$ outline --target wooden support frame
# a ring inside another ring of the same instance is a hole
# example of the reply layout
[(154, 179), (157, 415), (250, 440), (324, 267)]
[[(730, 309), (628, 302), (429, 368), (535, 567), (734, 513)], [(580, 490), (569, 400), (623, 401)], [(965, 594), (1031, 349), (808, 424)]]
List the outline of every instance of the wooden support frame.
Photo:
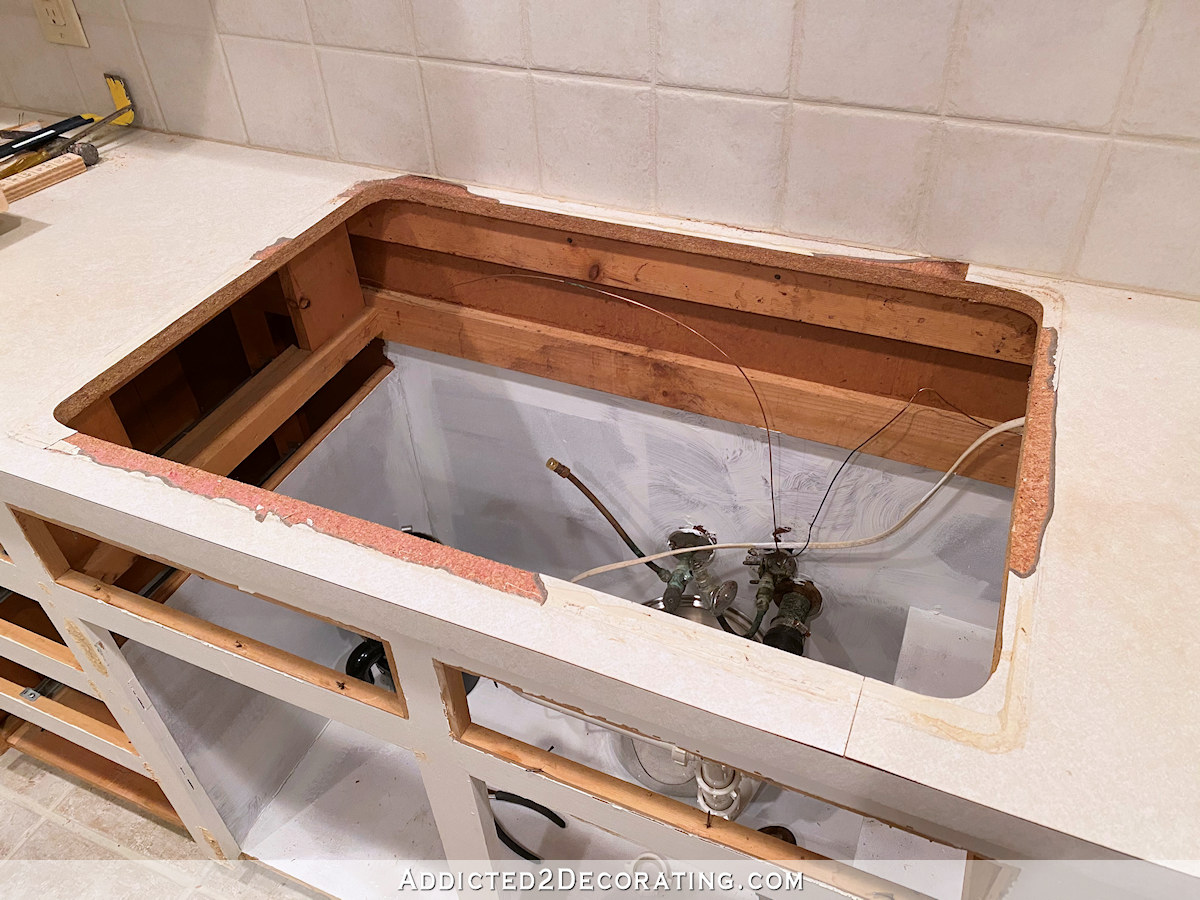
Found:
[(41, 635), (0, 619), (0, 655), (10, 660), (62, 683), (80, 692), (96, 696), (96, 690), (87, 679), (75, 657), (66, 646)]
[[(315, 352), (291, 347), (261, 369), (235, 393), (187, 432), (163, 455), (167, 458), (217, 474), (226, 475), (295, 414), (323, 385), (376, 337), (378, 328), (374, 311), (362, 311), (341, 331), (331, 337)], [(82, 567), (83, 572), (106, 583), (113, 583), (133, 565), (137, 555), (118, 547), (101, 543), (95, 548)], [(103, 408), (105, 400), (88, 409)]]
[(376, 336), (378, 329), (374, 314), (366, 310), (314, 352), (292, 347), (262, 369), (245, 385), (192, 429), (166, 453), (166, 457), (217, 474), (227, 474), (253, 450), (281, 426), (325, 383)]
[(348, 325), (361, 311), (363, 304), (357, 272), (345, 226), (338, 226), (318, 240), (306, 253), (292, 261), (281, 271), (283, 288), (301, 349), (315, 350)]
[(392, 372), (394, 367), (389, 361), (381, 366), (353, 393), (349, 399), (296, 449), (262, 485), (266, 490), (275, 490), (282, 482), (316, 447), (324, 439)]
[(0, 679), (0, 709), (18, 718), (59, 735), (113, 762), (136, 771), (143, 771), (142, 760), (133, 745), (123, 731), (50, 697), (39, 697), (35, 701), (21, 697), (22, 687), (6, 679)]
[[(58, 585), (83, 596), (89, 597), (120, 613), (115, 619), (96, 615), (92, 620), (124, 636), (158, 647), (167, 635), (182, 638), (198, 655), (188, 660), (226, 677), (235, 669), (267, 676), (272, 688), (264, 691), (331, 718), (344, 717), (344, 707), (367, 707), (367, 712), (358, 711), (357, 718), (365, 717), (365, 724), (353, 723), (371, 733), (381, 728), (386, 734), (386, 721), (371, 711), (405, 720), (408, 714), (402, 686), (397, 682), (394, 692), (355, 679), (327, 667), (148, 598), (71, 569), (51, 529), (75, 533), (66, 526), (49, 522), (24, 511), (13, 511)], [(325, 617), (315, 615), (269, 597), (258, 595), (262, 599), (352, 631), (352, 627)], [(101, 542), (98, 549), (111, 548), (135, 559), (139, 554), (128, 548)], [(131, 629), (151, 624), (154, 637), (147, 638)], [(206, 576), (181, 570), (179, 584), (189, 575)]]
[(32, 758), (39, 760), (141, 809), (173, 827), (184, 828), (183, 823), (156, 782), (145, 774), (134, 769), (115, 764), (66, 738), (28, 722), (12, 719), (1, 735), (8, 745)]
[(379, 202), (357, 214), (348, 224), (350, 234), (556, 275), (618, 290), (622, 288), (940, 347), (988, 357), (1028, 363), (1032, 358), (1037, 327), (1025, 315), (999, 306), (980, 308), (950, 297), (920, 291), (856, 284), (843, 279), (812, 275), (786, 267), (774, 269), (748, 262), (699, 253), (690, 254), (523, 222), (508, 221), (401, 200)]
[[(393, 365), (389, 362), (382, 366), (319, 428), (310, 435), (270, 476), (262, 485), (264, 489), (275, 490), (282, 482), (316, 447), (326, 437), (348, 416), (393, 369)], [(165, 603), (170, 597), (193, 574), (179, 568), (149, 595), (156, 603)], [(96, 575), (89, 570), (85, 570), (86, 574)], [(108, 584), (112, 580), (101, 577)]]
[[(628, 309), (602, 312), (563, 282), (634, 293), (653, 304), (658, 298), (705, 329), (705, 317), (739, 348), (743, 366), (762, 395), (772, 430), (850, 449), (916, 398), (912, 411), (866, 449), (876, 455), (943, 471), (979, 433), (980, 424), (1012, 418), (1022, 410), (1039, 330), (1033, 303), (1008, 302), (1008, 292), (928, 277), (897, 276), (877, 264), (845, 260), (831, 266), (797, 254), (737, 252), (716, 242), (665, 237), (546, 214), (521, 215), (509, 210), (472, 210), (440, 200), (382, 199), (321, 234), (277, 268), (277, 305), (290, 314), (299, 345), (277, 355), (259, 306), (234, 307), (233, 326), (255, 375), (163, 453), (167, 458), (219, 474), (228, 474), (270, 435), (288, 445), (282, 430), (299, 405), (292, 393), (312, 379), (328, 379), (338, 350), (380, 334), (389, 340), (758, 427), (764, 419), (740, 374), (704, 345), (654, 319), (631, 328), (617, 325)], [(961, 474), (1005, 486), (1016, 485), (1021, 438), (1010, 433), (986, 445)], [(118, 443), (121, 425), (98, 397), (87, 404), (63, 404), (87, 412), (75, 424), (93, 426)], [(543, 279), (541, 283), (509, 281), (459, 292), (472, 267), (483, 267), (466, 284), (521, 273)], [(131, 560), (99, 558), (82, 569), (111, 581)], [(976, 422), (942, 404), (925, 379), (954, 396)], [(806, 367), (788, 364), (788, 340), (799, 341)], [(537, 300), (498, 302), (497, 296), (539, 295)], [(359, 276), (388, 282), (363, 289)], [(419, 291), (394, 289), (411, 277)], [(771, 336), (785, 325), (809, 330)], [(109, 384), (129, 381), (127, 374), (107, 377)], [(887, 370), (871, 377), (873, 359)], [(437, 266), (445, 267), (445, 283), (438, 286)]]
[(532, 773), (542, 780), (582, 792), (618, 809), (629, 811), (675, 831), (721, 846), (742, 857), (772, 863), (797, 872), (853, 897), (891, 896), (900, 900), (924, 900), (923, 895), (858, 869), (720, 817), (709, 817), (702, 811), (672, 798), (476, 724), (471, 721), (467, 695), (462, 686), (462, 670), (434, 661), (451, 735), (463, 746), (526, 773)]
[[(61, 586), (97, 600), (138, 620), (158, 626), (154, 631), (160, 636), (164, 630), (211, 650), (227, 659), (233, 657), (264, 674), (265, 670), (291, 682), (299, 682), (339, 701), (360, 704), (403, 719), (408, 716), (400, 684), (395, 694), (365, 683), (303, 658), (111, 585), (107, 585), (81, 573), (69, 571), (55, 579)], [(192, 661), (219, 674), (229, 674), (214, 665), (214, 655), (204, 655)], [(280, 698), (303, 705), (294, 698), (297, 693), (312, 697), (320, 695), (302, 688)], [(325, 707), (313, 711), (327, 715), (329, 706), (309, 699), (308, 705)], [(129, 618), (119, 616), (109, 621), (132, 623)], [(127, 633), (128, 637), (145, 641), (139, 634)], [(280, 680), (271, 679), (278, 691)]]
[[(641, 347), (383, 289), (366, 289), (367, 302), (379, 312), (383, 336), (398, 343), (753, 426), (763, 426), (761, 409), (741, 373), (731, 364)], [(752, 370), (745, 370), (765, 402), (774, 430), (836, 446), (852, 447), (903, 409), (904, 402)], [(872, 446), (870, 452), (900, 461), (946, 470), (982, 429), (954, 411), (914, 405), (905, 422)], [(1015, 481), (1021, 438), (1003, 436), (990, 443), (962, 470), (966, 476), (1012, 487)], [(678, 389), (679, 385), (705, 385), (702, 392)]]

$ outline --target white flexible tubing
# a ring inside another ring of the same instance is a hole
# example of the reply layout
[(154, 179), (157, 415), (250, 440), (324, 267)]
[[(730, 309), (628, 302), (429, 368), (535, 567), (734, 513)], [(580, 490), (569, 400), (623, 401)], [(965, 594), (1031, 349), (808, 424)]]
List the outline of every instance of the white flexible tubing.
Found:
[(679, 749), (675, 744), (667, 741), (646, 736), (627, 728), (595, 718), (577, 710), (565, 708), (530, 694), (519, 691), (513, 688), (508, 688), (520, 697), (554, 712), (591, 724), (607, 731), (620, 733), (631, 737), (636, 740), (656, 745), (671, 751)]
[[(893, 525), (881, 533), (868, 537), (844, 541), (807, 543), (807, 550), (832, 550), (851, 549), (879, 542), (894, 534), (906, 525), (956, 473), (959, 467), (982, 446), (997, 435), (1022, 427), (1026, 423), (1023, 416), (996, 425), (981, 435), (963, 452), (949, 469), (927, 493)], [(678, 555), (689, 551), (669, 550), (659, 553), (600, 566), (583, 572), (571, 579), (572, 584), (593, 576)], [(788, 542), (753, 542), (721, 543), (694, 548), (693, 552), (701, 550), (744, 549), (805, 549), (806, 542), (792, 541)]]

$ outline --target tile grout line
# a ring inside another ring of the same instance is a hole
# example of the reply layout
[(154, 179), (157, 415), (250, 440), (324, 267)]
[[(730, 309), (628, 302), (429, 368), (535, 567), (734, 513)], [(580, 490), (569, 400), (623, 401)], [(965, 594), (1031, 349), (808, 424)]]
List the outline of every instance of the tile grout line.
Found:
[(1092, 174), (1071, 242), (1064, 256), (1062, 271), (1064, 277), (1073, 276), (1078, 272), (1092, 222), (1099, 204), (1104, 185), (1110, 174), (1115, 145), (1124, 135), (1119, 129), (1132, 104), (1133, 93), (1148, 49), (1154, 21), (1161, 7), (1161, 0), (1150, 0), (1144, 11), (1138, 32), (1127, 63), (1121, 90), (1110, 119), (1108, 136)]
[[(193, 877), (171, 866), (171, 860), (152, 857), (140, 854), (125, 845), (115, 841), (102, 832), (96, 831), (58, 811), (57, 807), (76, 789), (99, 797), (106, 802), (115, 806), (120, 806), (101, 793), (81, 784), (68, 781), (70, 787), (56, 802), (53, 807), (47, 807), (4, 785), (0, 785), (0, 796), (41, 817), (26, 831), (4, 860), (10, 860), (27, 842), (35, 831), (44, 824), (53, 824), (88, 842), (133, 862), (143, 863), (183, 885), (182, 877), (192, 881)], [(146, 821), (161, 829), (166, 827), (148, 817), (142, 816)], [(200, 864), (211, 862), (206, 859), (178, 860)]]
[(152, 97), (159, 121), (166, 127), (166, 116), (149, 68), (145, 60), (145, 56), (141, 47), (137, 29), (128, 11), (125, 0), (119, 0), (121, 10), (130, 35), (134, 51), (145, 75), (148, 89)]
[(660, 28), (661, 6), (660, 0), (653, 0), (648, 4), (650, 49), (650, 62), (649, 81), (652, 99), (651, 120), (651, 158), (652, 166), (651, 191), (651, 210), (656, 214), (661, 212), (659, 182), (660, 160), (659, 131), (659, 92), (658, 69), (660, 53)]
[(803, 50), (803, 0), (795, 0), (792, 7), (792, 30), (788, 66), (786, 100), (780, 140), (781, 164), (781, 174), (769, 227), (781, 231), (784, 227), (791, 176), (791, 168), (792, 134), (794, 126), (796, 105), (794, 84), (796, 75), (797, 57)]
[(341, 149), (332, 115), (332, 106), (330, 102), (322, 65), (315, 41), (315, 37), (312, 26), (312, 19), (309, 7), (309, 0), (301, 0), (301, 7), (305, 17), (309, 38), (310, 51), (317, 76), (324, 106), (326, 122), (328, 127), (333, 149), (333, 158), (340, 162), (346, 162)]
[(962, 47), (966, 41), (969, 0), (959, 0), (951, 30), (951, 40), (947, 49), (947, 56), (943, 65), (941, 89), (936, 108), (935, 121), (931, 142), (922, 172), (917, 206), (907, 230), (910, 243), (914, 250), (923, 253), (928, 253), (925, 235), (925, 224), (932, 208), (932, 198), (946, 149), (948, 130), (948, 117), (946, 113), (952, 79), (957, 71)]
[(539, 125), (537, 94), (533, 77), (532, 54), (532, 34), (529, 9), (529, 0), (520, 0), (519, 8), (521, 35), (521, 48), (524, 65), (525, 77), (529, 93), (536, 160), (538, 194), (544, 194), (544, 159), (542, 149), (541, 131)]
[(443, 175), (437, 157), (437, 151), (432, 128), (432, 118), (425, 80), (424, 60), (419, 57), (415, 57), (417, 67), (418, 85), (425, 125), (426, 145), (428, 156), (427, 168), (430, 170), (430, 174), (437, 177), (448, 177)]
[(222, 66), (224, 77), (233, 97), (243, 131), (244, 138), (248, 146), (254, 146), (246, 124), (246, 119), (228, 61), (224, 45), (213, 7), (214, 0), (208, 0), (207, 6), (214, 31), (214, 36)]
[(407, 14), (413, 49), (411, 56), (416, 66), (418, 94), (424, 125), (424, 133), (427, 156), (423, 174), (440, 177), (440, 168), (437, 161), (436, 150), (432, 127), (432, 119), (429, 105), (427, 88), (425, 84), (425, 74), (422, 59), (418, 54), (419, 50), (415, 12), (411, 0), (402, 0), (404, 10)]

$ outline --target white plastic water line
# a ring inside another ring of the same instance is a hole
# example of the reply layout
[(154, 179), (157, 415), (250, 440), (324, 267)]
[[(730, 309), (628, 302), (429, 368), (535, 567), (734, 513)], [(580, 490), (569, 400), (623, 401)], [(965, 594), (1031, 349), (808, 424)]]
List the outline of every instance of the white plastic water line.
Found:
[(575, 576), (571, 581), (575, 583), (596, 575), (699, 550), (709, 551), (733, 549), (834, 550), (852, 549), (876, 543), (890, 537), (906, 525), (956, 473), (959, 467), (987, 442), (998, 435), (1024, 426), (1026, 418), (1020, 417), (996, 425), (978, 437), (960, 456), (928, 492), (889, 528), (872, 536), (845, 541), (827, 542), (731, 542), (708, 545), (690, 550), (671, 550), (592, 568)]

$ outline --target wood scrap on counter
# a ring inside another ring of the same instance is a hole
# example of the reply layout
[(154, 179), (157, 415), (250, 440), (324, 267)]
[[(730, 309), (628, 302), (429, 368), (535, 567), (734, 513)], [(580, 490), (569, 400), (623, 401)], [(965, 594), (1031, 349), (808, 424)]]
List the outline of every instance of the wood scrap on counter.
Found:
[[(106, 74), (105, 79), (116, 108), (106, 115), (85, 114), (60, 121), (51, 126), (29, 123), (0, 131), (0, 136), (10, 139), (0, 147), (0, 212), (6, 211), (10, 203), (79, 174), (100, 160), (95, 145), (82, 139), (107, 125), (128, 125), (134, 121), (135, 111), (124, 81), (118, 76)], [(69, 131), (77, 131), (73, 136), (65, 136)]]
[(0, 195), (4, 200), (4, 209), (10, 203), (28, 196), (40, 190), (84, 172), (87, 166), (83, 158), (73, 153), (67, 153), (0, 180)]

